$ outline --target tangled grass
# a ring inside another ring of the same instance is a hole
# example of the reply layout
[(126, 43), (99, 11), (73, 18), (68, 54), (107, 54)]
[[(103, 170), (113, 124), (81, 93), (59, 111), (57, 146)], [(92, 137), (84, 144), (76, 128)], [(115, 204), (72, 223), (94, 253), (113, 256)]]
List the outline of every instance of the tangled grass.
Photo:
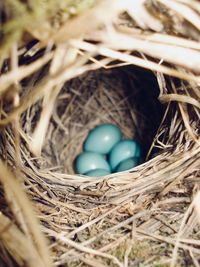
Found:
[[(199, 174), (200, 164), (199, 118), (200, 50), (199, 39), (200, 5), (197, 1), (181, 0), (89, 1), (16, 1), (6, 0), (0, 7), (2, 16), (0, 64), (1, 68), (0, 85), (1, 103), (0, 186), (0, 212), (1, 261), (4, 266), (117, 266), (199, 266), (200, 254), (199, 228), (200, 212)], [(90, 129), (95, 125), (107, 121), (116, 123), (122, 128), (125, 136), (138, 138), (144, 147), (146, 161), (132, 170), (97, 178), (75, 175), (71, 166), (74, 158), (80, 152), (83, 140)]]

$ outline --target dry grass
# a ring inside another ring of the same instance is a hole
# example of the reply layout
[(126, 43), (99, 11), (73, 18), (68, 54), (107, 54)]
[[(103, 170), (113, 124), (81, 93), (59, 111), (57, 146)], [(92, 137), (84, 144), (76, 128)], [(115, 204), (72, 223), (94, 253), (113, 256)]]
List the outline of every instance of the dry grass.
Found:
[[(76, 1), (75, 5), (70, 1), (51, 1), (40, 9), (41, 1), (30, 1), (26, 2), (6, 0), (0, 7), (3, 18), (1, 32), (2, 36), (0, 66), (1, 124), (0, 203), (1, 210), (0, 217), (1, 256), (2, 264), (9, 266), (51, 266), (55, 265), (76, 266), (199, 266), (200, 255), (199, 226), (200, 215), (199, 198), (199, 171), (200, 163), (199, 116), (200, 52), (199, 39), (200, 3), (193, 0), (134, 0), (96, 1), (95, 6), (93, 1)], [(74, 158), (80, 151), (85, 136), (93, 126), (106, 121), (117, 123), (127, 137), (137, 137), (144, 146), (147, 162), (127, 172), (114, 174), (96, 179), (90, 177), (74, 175), (72, 165)], [(132, 101), (145, 89), (154, 92), (159, 85), (159, 99), (166, 107), (163, 115), (151, 93), (143, 100), (139, 97)], [(137, 72), (138, 68), (120, 66), (131, 65), (152, 70), (156, 83), (148, 83), (149, 72)], [(154, 112), (148, 112), (148, 105), (155, 106)], [(14, 6), (17, 12), (12, 13)], [(153, 118), (155, 123), (152, 128)]]

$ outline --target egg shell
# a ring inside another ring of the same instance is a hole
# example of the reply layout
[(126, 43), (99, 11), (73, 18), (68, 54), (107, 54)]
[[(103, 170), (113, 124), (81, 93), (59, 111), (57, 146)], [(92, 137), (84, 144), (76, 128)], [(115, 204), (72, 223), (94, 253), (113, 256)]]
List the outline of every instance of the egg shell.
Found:
[(125, 160), (129, 158), (136, 157), (140, 157), (141, 155), (141, 150), (140, 145), (135, 141), (126, 139), (119, 142), (114, 146), (109, 155), (109, 162), (112, 172), (116, 168), (118, 164)]
[(132, 157), (134, 158), (129, 158), (119, 163), (117, 167), (116, 168), (115, 172), (120, 172), (128, 170), (133, 168), (138, 165), (139, 165), (140, 161), (140, 158), (138, 157)]
[(110, 172), (104, 169), (97, 169), (95, 170), (90, 171), (86, 173), (85, 174), (85, 175), (93, 177), (97, 177), (104, 176), (110, 174)]
[(82, 152), (76, 159), (75, 164), (75, 168), (77, 173), (84, 174), (90, 171), (98, 169), (103, 169), (108, 171), (109, 173), (110, 171), (110, 167), (103, 155), (97, 153), (91, 152)]
[(88, 136), (85, 141), (83, 148), (86, 151), (90, 152), (94, 152), (102, 154), (108, 154), (111, 150), (114, 145), (120, 141), (122, 137), (122, 133), (120, 129), (120, 128), (113, 124), (102, 124), (100, 125), (99, 125), (89, 132)]

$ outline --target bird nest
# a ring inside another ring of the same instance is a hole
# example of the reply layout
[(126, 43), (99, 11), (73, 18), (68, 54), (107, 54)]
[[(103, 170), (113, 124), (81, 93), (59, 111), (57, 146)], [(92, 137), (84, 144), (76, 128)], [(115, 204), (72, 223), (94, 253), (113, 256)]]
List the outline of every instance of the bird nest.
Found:
[[(0, 93), (1, 91), (0, 196), (0, 223), (1, 251), (0, 262), (4, 266), (36, 266), (41, 267), (62, 266), (199, 266), (200, 254), (199, 228), (200, 212), (199, 173), (200, 160), (199, 131), (199, 78), (200, 54), (199, 35), (200, 7), (199, 2), (182, 0), (172, 1), (167, 0), (147, 1), (98, 1), (86, 1), (55, 1), (51, 3), (13, 2), (7, 1), (1, 6), (3, 15), (2, 28)], [(126, 138), (136, 139), (142, 146), (144, 163), (130, 170), (97, 178), (74, 174), (73, 161), (81, 151), (83, 143), (89, 131), (100, 123), (113, 123), (119, 126)]]

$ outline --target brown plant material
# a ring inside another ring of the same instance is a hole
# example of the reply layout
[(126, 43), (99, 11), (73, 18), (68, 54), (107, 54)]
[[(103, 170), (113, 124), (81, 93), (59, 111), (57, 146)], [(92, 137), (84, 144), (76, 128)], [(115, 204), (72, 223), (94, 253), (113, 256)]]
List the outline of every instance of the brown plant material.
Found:
[[(0, 152), (2, 161), (0, 165), (0, 215), (1, 259), (8, 264), (14, 259), (19, 266), (50, 266), (54, 265), (75, 266), (83, 265), (92, 266), (137, 266), (141, 263), (148, 266), (156, 264), (171, 266), (199, 266), (200, 253), (199, 230), (199, 187), (200, 145), (199, 134), (200, 108), (199, 77), (200, 50), (199, 39), (200, 3), (194, 0), (125, 0), (99, 0), (89, 8), (69, 16), (61, 23), (58, 16), (65, 11), (56, 9), (56, 13), (46, 17), (46, 23), (42, 24), (40, 18), (32, 24), (39, 26), (33, 29), (29, 25), (24, 28), (23, 36), (28, 33), (28, 38), (15, 39), (11, 45), (9, 53), (1, 54), (0, 63), (1, 69), (0, 84), (1, 106), (1, 135)], [(111, 174), (105, 177), (94, 178), (74, 174), (73, 163), (75, 158), (82, 150), (82, 144), (90, 129), (103, 122), (111, 122), (121, 127), (125, 137), (138, 139), (143, 146), (146, 162), (126, 172)], [(45, 242), (44, 235), (49, 239), (49, 243)]]

